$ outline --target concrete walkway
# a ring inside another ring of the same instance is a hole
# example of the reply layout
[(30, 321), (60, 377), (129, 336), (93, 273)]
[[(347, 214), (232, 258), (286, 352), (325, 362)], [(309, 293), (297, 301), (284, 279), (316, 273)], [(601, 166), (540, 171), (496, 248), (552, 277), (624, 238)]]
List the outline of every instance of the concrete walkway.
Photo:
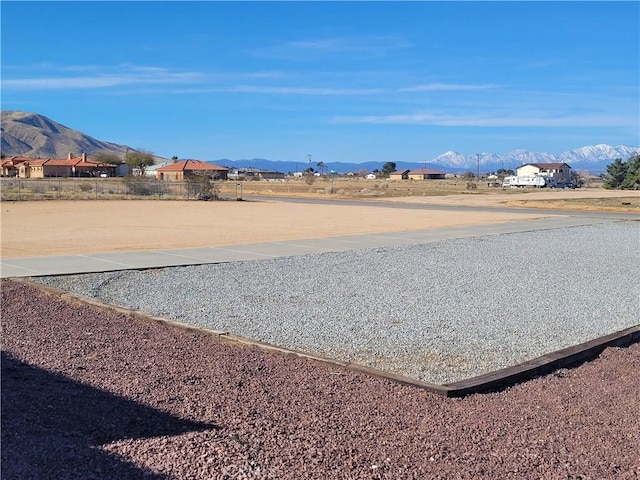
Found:
[(605, 223), (609, 223), (618, 220), (613, 219), (571, 216), (556, 216), (540, 219), (492, 224), (379, 234), (354, 235), (276, 242), (181, 249), (142, 251), (112, 252), (44, 257), (12, 258), (0, 260), (0, 278), (25, 277), (154, 268), (254, 260), (276, 257), (301, 255), (334, 251), (341, 251), (399, 245), (419, 244), (449, 239), (495, 235)]

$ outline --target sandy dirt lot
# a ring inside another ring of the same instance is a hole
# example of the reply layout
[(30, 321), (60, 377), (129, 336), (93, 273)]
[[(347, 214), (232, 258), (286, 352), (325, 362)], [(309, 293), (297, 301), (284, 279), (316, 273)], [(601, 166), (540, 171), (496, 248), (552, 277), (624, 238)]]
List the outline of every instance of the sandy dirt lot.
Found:
[[(289, 240), (358, 234), (416, 230), (513, 221), (548, 216), (542, 209), (539, 214), (525, 214), (515, 209), (510, 213), (388, 209), (377, 206), (365, 207), (345, 204), (338, 206), (288, 203), (271, 201), (259, 202), (213, 202), (134, 200), (66, 201), (2, 202), (0, 216), (1, 228), (0, 257), (11, 258), (172, 248), (187, 248)], [(519, 200), (620, 196), (629, 196), (628, 192), (585, 189), (573, 191), (547, 191), (505, 195), (456, 195), (401, 198), (388, 198), (386, 202), (406, 202), (439, 205), (494, 206)]]
[(510, 221), (547, 216), (543, 211), (538, 215), (518, 213), (463, 212), (407, 210), (375, 207), (315, 205), (278, 202), (256, 202), (136, 201), (112, 201), (76, 201), (2, 202), (1, 257), (8, 258), (173, 248), (186, 248), (311, 238), (356, 234), (404, 231)]

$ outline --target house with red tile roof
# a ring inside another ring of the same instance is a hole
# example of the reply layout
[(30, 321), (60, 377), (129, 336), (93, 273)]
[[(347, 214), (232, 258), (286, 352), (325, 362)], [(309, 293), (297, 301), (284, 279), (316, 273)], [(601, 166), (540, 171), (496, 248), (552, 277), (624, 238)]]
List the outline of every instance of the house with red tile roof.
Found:
[(21, 178), (73, 177), (86, 177), (99, 176), (102, 172), (110, 176), (115, 175), (116, 166), (104, 163), (91, 159), (84, 153), (79, 157), (75, 157), (70, 153), (66, 159), (54, 158), (41, 159), (43, 158), (13, 157), (2, 162), (2, 176), (17, 176)]
[(19, 173), (19, 166), (23, 163), (32, 159), (28, 157), (20, 156), (13, 156), (15, 157), (7, 158), (3, 159), (0, 163), (1, 170), (0, 175), (3, 177), (17, 177)]
[(213, 180), (226, 180), (229, 169), (225, 167), (220, 166), (200, 160), (180, 160), (164, 166), (155, 170), (157, 179), (165, 181), (184, 181), (190, 176), (207, 175)]

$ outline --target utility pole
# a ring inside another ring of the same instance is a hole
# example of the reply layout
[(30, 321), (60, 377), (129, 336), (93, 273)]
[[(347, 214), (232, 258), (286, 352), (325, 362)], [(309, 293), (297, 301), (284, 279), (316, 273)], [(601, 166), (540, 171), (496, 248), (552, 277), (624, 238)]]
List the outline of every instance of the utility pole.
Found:
[(308, 158), (308, 170), (306, 171), (310, 172), (311, 164), (311, 160), (312, 156), (311, 154), (307, 154)]
[(479, 158), (480, 154), (477, 153), (476, 155), (477, 157), (477, 175), (476, 180), (479, 184), (480, 178), (480, 167)]

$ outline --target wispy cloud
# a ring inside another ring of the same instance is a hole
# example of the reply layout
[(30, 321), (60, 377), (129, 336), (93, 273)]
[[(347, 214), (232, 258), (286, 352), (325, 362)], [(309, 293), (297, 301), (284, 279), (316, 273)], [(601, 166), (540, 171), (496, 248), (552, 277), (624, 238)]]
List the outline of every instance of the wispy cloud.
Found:
[(21, 78), (5, 78), (2, 82), (3, 88), (21, 90), (51, 90), (74, 89), (96, 89), (120, 86), (141, 85), (178, 84), (201, 82), (204, 78), (203, 74), (195, 72), (178, 72), (159, 67), (124, 65), (113, 67), (105, 67), (90, 65), (82, 66), (67, 66), (48, 69), (48, 74), (36, 77), (33, 72), (28, 76)]
[(196, 89), (191, 89), (191, 93), (218, 92), (238, 93), (287, 95), (350, 96), (377, 95), (388, 94), (414, 92), (447, 91), (459, 91), (482, 90), (497, 87), (489, 85), (468, 85), (446, 84), (432, 84), (409, 87), (395, 88), (391, 87), (387, 88), (351, 88), (329, 87), (285, 86), (243, 85), (226, 86)]
[(460, 84), (432, 83), (401, 88), (399, 92), (419, 92), (442, 91), (463, 91), (482, 90), (498, 88), (496, 85), (482, 85)]
[(290, 95), (317, 95), (321, 96), (332, 95), (367, 95), (384, 93), (385, 89), (365, 88), (360, 89), (338, 88), (308, 87), (265, 86), (238, 85), (238, 86), (216, 88), (216, 91), (224, 92), (247, 93), (267, 94)]
[(396, 35), (381, 35), (377, 36), (331, 37), (309, 40), (301, 40), (274, 45), (253, 50), (252, 54), (256, 56), (282, 58), (306, 60), (310, 56), (333, 54), (348, 54), (360, 57), (378, 57), (385, 56), (393, 51), (410, 47), (411, 43)]
[[(2, 82), (3, 88), (15, 90), (32, 91), (88, 89), (104, 89), (116, 87), (131, 87), (140, 86), (146, 88), (140, 93), (154, 93), (160, 91), (147, 88), (153, 86), (172, 86), (176, 88), (163, 89), (161, 93), (213, 93), (217, 92), (288, 95), (362, 95), (383, 93), (384, 89), (377, 88), (356, 88), (262, 85), (259, 82), (286, 81), (289, 76), (286, 72), (271, 70), (248, 72), (181, 72), (162, 67), (129, 65), (107, 66), (91, 65), (56, 66), (48, 64), (39, 64), (21, 68), (12, 67), (14, 78), (4, 78)], [(255, 86), (238, 82), (255, 81)], [(28, 72), (21, 75), (14, 73), (16, 71)], [(137, 93), (133, 87), (128, 93)]]
[(454, 127), (615, 127), (629, 125), (629, 118), (615, 115), (552, 115), (528, 114), (521, 112), (515, 115), (449, 115), (415, 114), (372, 116), (341, 116), (332, 118), (330, 123), (367, 124), (423, 125)]

